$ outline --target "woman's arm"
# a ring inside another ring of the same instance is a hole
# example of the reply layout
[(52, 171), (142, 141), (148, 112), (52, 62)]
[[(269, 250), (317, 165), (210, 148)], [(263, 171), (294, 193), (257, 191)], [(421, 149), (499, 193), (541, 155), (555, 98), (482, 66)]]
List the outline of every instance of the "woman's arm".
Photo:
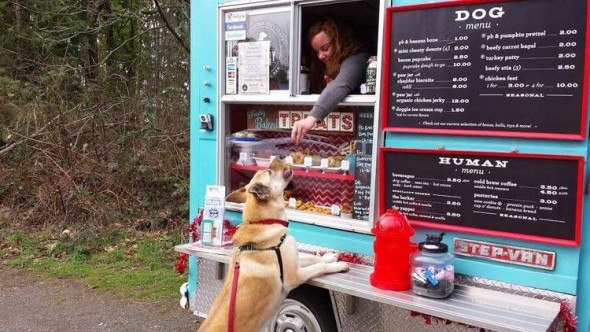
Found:
[(323, 90), (317, 102), (312, 109), (310, 115), (317, 119), (322, 120), (332, 111), (336, 108), (338, 104), (348, 95), (362, 84), (366, 76), (367, 60), (371, 57), (369, 53), (362, 52), (350, 56), (342, 62), (339, 73), (335, 79)]
[(317, 102), (313, 107), (308, 117), (295, 123), (292, 129), (291, 137), (294, 143), (297, 145), (307, 132), (313, 128), (318, 120), (323, 120), (330, 112), (334, 110), (341, 101), (349, 94), (361, 85), (365, 78), (370, 53), (361, 52), (350, 56), (342, 62), (339, 73), (336, 78), (327, 85), (320, 95)]

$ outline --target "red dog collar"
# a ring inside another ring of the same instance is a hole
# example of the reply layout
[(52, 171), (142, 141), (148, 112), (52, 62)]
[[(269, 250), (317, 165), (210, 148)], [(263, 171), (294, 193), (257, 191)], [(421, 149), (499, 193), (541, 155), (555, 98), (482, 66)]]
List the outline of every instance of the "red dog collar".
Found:
[(263, 220), (255, 222), (250, 222), (250, 224), (256, 224), (269, 225), (278, 224), (288, 228), (289, 222), (284, 220), (278, 219), (265, 219), (267, 220)]

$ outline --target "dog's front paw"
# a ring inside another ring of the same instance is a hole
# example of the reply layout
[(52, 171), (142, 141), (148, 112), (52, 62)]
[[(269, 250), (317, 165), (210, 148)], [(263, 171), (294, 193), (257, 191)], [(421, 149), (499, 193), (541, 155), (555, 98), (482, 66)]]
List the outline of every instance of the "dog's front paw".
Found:
[(336, 262), (331, 264), (334, 268), (334, 272), (346, 272), (350, 270), (350, 268), (347, 262)]
[(338, 257), (337, 256), (335, 253), (327, 253), (322, 256), (322, 261), (326, 263), (331, 263), (336, 262)]

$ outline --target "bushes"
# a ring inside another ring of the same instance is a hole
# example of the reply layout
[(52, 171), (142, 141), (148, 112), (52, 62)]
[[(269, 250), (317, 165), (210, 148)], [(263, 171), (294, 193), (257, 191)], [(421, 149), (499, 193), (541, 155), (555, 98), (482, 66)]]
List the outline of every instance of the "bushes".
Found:
[[(80, 224), (93, 228), (104, 228), (116, 222), (132, 227), (137, 219), (166, 218), (169, 225), (184, 223), (187, 219), (189, 122), (186, 54), (173, 36), (153, 27), (161, 24), (151, 1), (134, 0), (121, 3), (115, 0), (101, 1), (98, 8), (90, 7), (90, 3), (65, 0), (60, 2), (29, 2), (27, 7), (20, 7), (20, 1), (0, 6), (0, 28), (14, 33), (0, 40), (0, 73), (0, 203), (0, 207), (9, 208), (10, 216), (0, 215), (0, 225), (8, 220), (13, 224), (38, 227)], [(187, 8), (170, 1), (168, 10), (170, 22), (181, 31), (188, 31)]]

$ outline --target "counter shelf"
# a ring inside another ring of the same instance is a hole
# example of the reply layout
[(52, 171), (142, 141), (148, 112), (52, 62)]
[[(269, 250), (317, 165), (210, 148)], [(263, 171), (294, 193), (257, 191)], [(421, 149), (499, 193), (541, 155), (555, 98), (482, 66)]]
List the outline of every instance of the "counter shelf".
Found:
[[(551, 330), (554, 326), (560, 311), (560, 303), (503, 292), (470, 285), (456, 285), (453, 294), (447, 299), (433, 299), (423, 297), (413, 294), (411, 290), (405, 291), (391, 291), (383, 290), (373, 287), (369, 281), (369, 275), (374, 271), (371, 266), (355, 264), (350, 264), (350, 271), (343, 273), (337, 273), (317, 277), (308, 281), (309, 285), (327, 289), (333, 293), (339, 293), (350, 298), (352, 312), (348, 314), (354, 314), (354, 302), (358, 299), (366, 299), (380, 303), (473, 326), (500, 331), (544, 331)], [(221, 272), (218, 278), (223, 279), (230, 257), (231, 250), (229, 247), (207, 248), (202, 249), (191, 243), (175, 246), (175, 251), (199, 257), (200, 262), (218, 265), (217, 270)]]

